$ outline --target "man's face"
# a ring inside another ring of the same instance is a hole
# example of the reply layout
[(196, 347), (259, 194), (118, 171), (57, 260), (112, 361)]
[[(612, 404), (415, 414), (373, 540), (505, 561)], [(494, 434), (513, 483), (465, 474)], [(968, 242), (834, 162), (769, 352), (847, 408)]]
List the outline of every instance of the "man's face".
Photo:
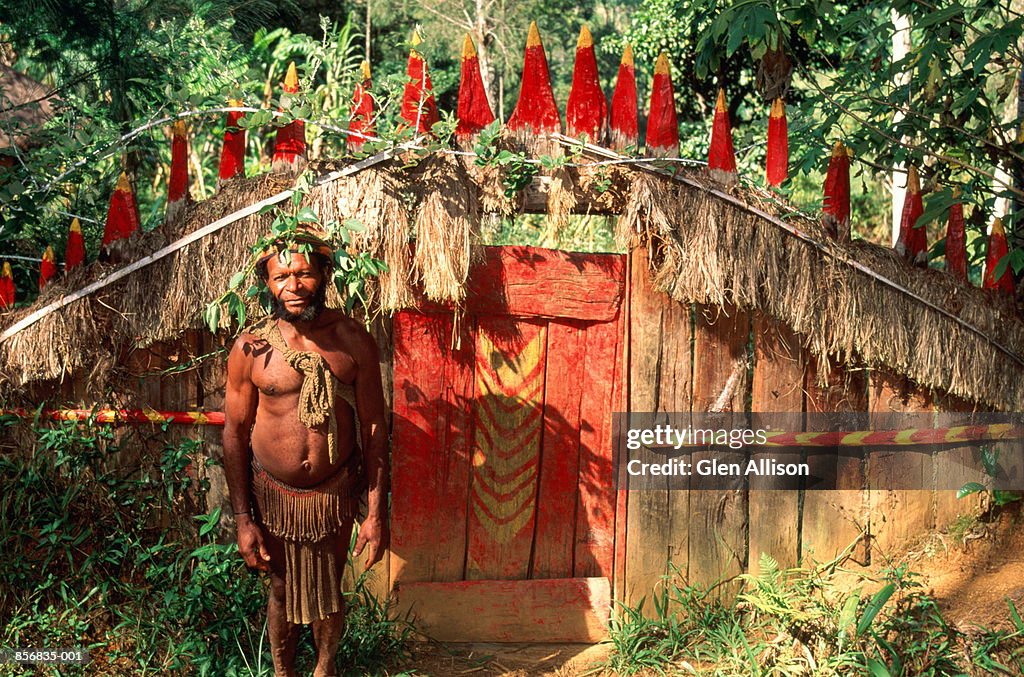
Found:
[(267, 263), (267, 284), (272, 296), (272, 309), (274, 317), (290, 322), (315, 320), (325, 306), (326, 289), (323, 272), (315, 261), (311, 261), (303, 254), (292, 252), (287, 262), (280, 256), (271, 257)]

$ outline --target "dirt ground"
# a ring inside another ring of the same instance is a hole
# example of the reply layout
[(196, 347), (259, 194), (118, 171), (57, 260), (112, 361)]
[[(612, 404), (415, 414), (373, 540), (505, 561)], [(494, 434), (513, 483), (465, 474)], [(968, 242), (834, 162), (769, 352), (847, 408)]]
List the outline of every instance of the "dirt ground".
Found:
[[(914, 572), (921, 574), (921, 582), (938, 600), (947, 620), (960, 631), (970, 634), (977, 626), (1002, 627), (1009, 625), (1008, 599), (1012, 600), (1024, 616), (1024, 515), (1020, 506), (1015, 506), (990, 523), (972, 523), (960, 534), (936, 533), (909, 547), (902, 557)], [(600, 666), (609, 656), (610, 645), (552, 644), (454, 644), (420, 643), (415, 646), (413, 658), (405, 668), (414, 674), (435, 677), (452, 677), (463, 675), (478, 677), (583, 677), (603, 674)]]

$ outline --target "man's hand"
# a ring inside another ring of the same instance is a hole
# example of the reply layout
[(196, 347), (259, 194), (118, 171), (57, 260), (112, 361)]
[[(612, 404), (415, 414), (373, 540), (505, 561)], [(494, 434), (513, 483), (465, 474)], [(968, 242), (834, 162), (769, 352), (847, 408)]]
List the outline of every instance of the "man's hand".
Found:
[(270, 556), (264, 542), (264, 536), (262, 530), (247, 514), (240, 517), (237, 523), (237, 541), (240, 554), (248, 567), (270, 573)]
[(354, 551), (354, 556), (359, 557), (368, 545), (365, 569), (368, 569), (381, 560), (389, 542), (389, 536), (387, 522), (378, 517), (368, 517), (360, 524)]

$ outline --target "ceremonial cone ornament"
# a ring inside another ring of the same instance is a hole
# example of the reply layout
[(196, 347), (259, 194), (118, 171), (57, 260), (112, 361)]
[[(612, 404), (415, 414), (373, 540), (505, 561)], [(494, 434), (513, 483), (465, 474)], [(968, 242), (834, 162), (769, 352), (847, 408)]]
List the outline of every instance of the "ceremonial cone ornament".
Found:
[(560, 131), (561, 124), (551, 85), (546, 56), (536, 22), (532, 22), (529, 28), (525, 51), (520, 94), (512, 114), (506, 124), (509, 130), (522, 136), (555, 133)]
[(57, 265), (55, 259), (55, 255), (52, 246), (48, 246), (43, 255), (40, 264), (40, 268), (38, 282), (39, 290), (42, 291), (50, 280), (57, 274)]
[(675, 107), (673, 86), (668, 58), (663, 52), (657, 59), (652, 83), (646, 142), (647, 155), (655, 157), (679, 157), (679, 134), (677, 113)]
[(715, 107), (708, 161), (708, 166), (711, 176), (722, 183), (734, 183), (736, 179), (736, 162), (731, 127), (724, 89), (720, 88), (718, 94)]
[(472, 38), (466, 33), (461, 56), (461, 72), (457, 106), (457, 124), (455, 132), (456, 139), (460, 142), (466, 142), (474, 137), (483, 129), (494, 122), (495, 118), (489, 103), (481, 74), (479, 60)]
[(188, 200), (188, 144), (186, 127), (183, 120), (176, 120), (172, 128), (172, 145), (170, 173), (168, 187), (168, 197), (165, 215), (165, 221), (169, 223), (176, 221), (181, 214)]
[(13, 278), (12, 270), (9, 262), (4, 262), (0, 276), (0, 309), (8, 309), (13, 307), (16, 299), (16, 291)]
[(924, 211), (919, 176), (915, 166), (911, 166), (908, 172), (907, 189), (901, 217), (900, 231), (896, 247), (897, 252), (904, 258), (915, 265), (927, 267), (927, 252), (928, 248), (925, 224), (916, 225)]
[(65, 252), (65, 273), (84, 263), (85, 259), (85, 248), (83, 235), (80, 223), (78, 218), (73, 218), (69, 230)]
[[(272, 163), (272, 172), (299, 175), (306, 167), (306, 146), (304, 124), (302, 120), (296, 119), (279, 128), (276, 137)], [(299, 92), (298, 72), (293, 61), (288, 68), (283, 85), (283, 93), (282, 100), (295, 95)]]
[(638, 122), (638, 101), (634, 60), (631, 46), (627, 44), (623, 52), (611, 101), (610, 114), (610, 129), (611, 145), (613, 149), (621, 151), (629, 147), (636, 147), (639, 141)]
[(772, 186), (779, 186), (787, 179), (789, 154), (788, 143), (788, 128), (784, 101), (780, 98), (776, 98), (772, 104), (768, 124), (767, 148), (766, 157), (766, 175), (767, 183)]
[(140, 221), (134, 193), (126, 173), (122, 172), (110, 199), (107, 218), (101, 245), (101, 259), (110, 262), (116, 262), (121, 260), (121, 252), (123, 243), (139, 229)]
[(412, 44), (407, 63), (407, 81), (404, 89), (401, 110), (401, 117), (420, 134), (430, 134), (433, 125), (439, 121), (439, 117), (425, 58), (415, 49), (422, 41), (418, 32), (414, 32), (412, 38)]
[(850, 215), (851, 211), (850, 192), (850, 160), (848, 150), (841, 141), (837, 141), (833, 148), (828, 167), (824, 186), (823, 215), (823, 224), (826, 230), (833, 239), (840, 241), (850, 241)]
[(966, 236), (965, 221), (963, 213), (963, 204), (959, 200), (960, 192), (957, 188), (953, 193), (956, 200), (950, 207), (947, 224), (945, 251), (946, 269), (955, 279), (967, 284), (968, 278), (966, 252)]
[(347, 136), (347, 141), (350, 149), (356, 152), (361, 151), (367, 139), (360, 135), (372, 136), (375, 132), (375, 102), (371, 92), (372, 81), (369, 61), (365, 60), (361, 62), (361, 79), (356, 85), (353, 96), (351, 113), (348, 127), (350, 132)]
[(600, 84), (593, 38), (587, 26), (583, 26), (580, 31), (577, 43), (572, 83), (566, 109), (566, 127), (568, 135), (576, 138), (585, 136), (593, 143), (599, 143), (603, 141), (607, 118), (607, 102)]
[[(218, 184), (219, 186), (236, 177), (245, 177), (244, 161), (245, 155), (246, 133), (245, 129), (239, 127), (239, 122), (245, 117), (245, 113), (240, 111), (232, 111), (227, 114), (226, 126), (219, 165)], [(228, 107), (240, 107), (244, 104), (239, 100), (229, 100)]]
[(988, 248), (986, 258), (983, 282), (983, 288), (994, 290), (1002, 294), (1012, 295), (1014, 291), (1013, 275), (1008, 265), (997, 278), (996, 271), (1000, 263), (1009, 253), (1008, 243), (1004, 227), (1001, 219), (996, 218), (993, 222), (989, 236)]

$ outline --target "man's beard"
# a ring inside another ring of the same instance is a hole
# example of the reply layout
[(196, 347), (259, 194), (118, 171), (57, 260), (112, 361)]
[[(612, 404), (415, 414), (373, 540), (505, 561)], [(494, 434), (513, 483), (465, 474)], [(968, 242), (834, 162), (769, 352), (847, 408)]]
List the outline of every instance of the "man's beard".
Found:
[(293, 313), (287, 310), (283, 303), (276, 296), (270, 295), (271, 307), (272, 315), (275, 319), (279, 319), (289, 323), (302, 322), (310, 322), (317, 319), (326, 306), (326, 286), (321, 284), (309, 299), (310, 303), (300, 313)]

